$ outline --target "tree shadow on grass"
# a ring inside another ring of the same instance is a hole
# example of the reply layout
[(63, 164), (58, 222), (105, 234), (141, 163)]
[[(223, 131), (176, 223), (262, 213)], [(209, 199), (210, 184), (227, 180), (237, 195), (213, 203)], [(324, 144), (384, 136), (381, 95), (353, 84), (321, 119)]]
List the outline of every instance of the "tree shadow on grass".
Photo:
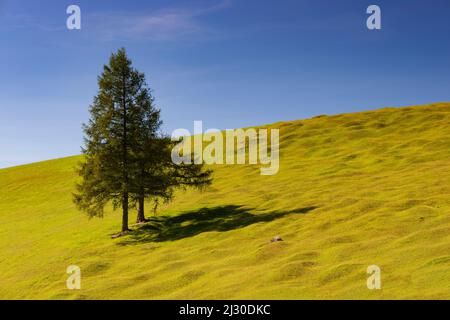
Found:
[(255, 214), (250, 213), (253, 209), (242, 206), (234, 205), (227, 205), (211, 208), (203, 208), (198, 210), (186, 212), (176, 216), (164, 216), (151, 218), (148, 223), (130, 233), (125, 239), (118, 244), (123, 245), (136, 244), (143, 243), (172, 241), (194, 236), (204, 232), (216, 231), (223, 232), (242, 228), (256, 223), (273, 221), (291, 214), (305, 214), (317, 208), (318, 207), (307, 207), (286, 211), (279, 211), (267, 213)]

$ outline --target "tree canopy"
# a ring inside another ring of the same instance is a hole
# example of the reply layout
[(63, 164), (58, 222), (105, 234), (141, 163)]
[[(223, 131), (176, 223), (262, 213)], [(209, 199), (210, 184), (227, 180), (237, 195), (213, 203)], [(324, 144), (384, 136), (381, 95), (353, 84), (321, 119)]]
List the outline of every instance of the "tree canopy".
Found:
[(81, 180), (77, 185), (73, 200), (79, 209), (84, 211), (91, 217), (103, 217), (104, 207), (111, 202), (114, 208), (122, 208), (122, 232), (128, 231), (129, 207), (138, 207), (137, 222), (145, 222), (144, 205), (146, 199), (153, 199), (157, 205), (159, 200), (168, 201), (173, 198), (173, 191), (177, 188), (194, 187), (201, 188), (211, 183), (211, 171), (204, 169), (203, 164), (191, 164), (175, 165), (171, 160), (172, 141), (160, 132), (161, 123), (160, 112), (154, 105), (154, 99), (145, 79), (145, 75), (132, 67), (132, 63), (123, 48), (111, 55), (108, 64), (103, 67), (103, 72), (98, 78), (98, 91), (90, 108), (90, 118), (88, 123), (83, 125), (84, 131), (84, 145), (82, 149), (84, 159), (78, 170)]

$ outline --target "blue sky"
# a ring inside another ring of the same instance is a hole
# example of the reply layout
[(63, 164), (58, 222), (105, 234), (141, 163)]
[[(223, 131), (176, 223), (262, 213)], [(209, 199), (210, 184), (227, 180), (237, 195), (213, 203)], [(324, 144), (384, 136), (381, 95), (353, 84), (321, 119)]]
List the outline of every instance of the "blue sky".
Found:
[[(82, 140), (81, 124), (89, 119), (88, 108), (97, 90), (96, 78), (111, 53), (124, 45), (138, 70), (146, 73), (164, 121), (164, 130), (168, 133), (177, 128), (193, 129), (193, 120), (203, 120), (205, 128), (234, 128), (304, 118), (321, 114), (332, 114), (396, 106), (422, 104), (450, 100), (450, 0), (335, 1), (309, 0), (198, 0), (108, 1), (104, 0), (72, 1), (4, 1), (0, 1), (0, 167), (78, 154)], [(382, 12), (382, 30), (371, 31), (366, 28), (366, 8), (372, 4), (380, 5)], [(72, 4), (80, 5), (82, 29), (69, 31), (66, 27), (66, 8)]]

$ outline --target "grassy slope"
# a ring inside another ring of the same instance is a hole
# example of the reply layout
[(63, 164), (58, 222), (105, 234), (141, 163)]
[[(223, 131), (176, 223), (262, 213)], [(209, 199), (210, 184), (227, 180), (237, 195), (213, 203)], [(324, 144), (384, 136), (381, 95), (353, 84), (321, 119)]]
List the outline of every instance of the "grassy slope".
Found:
[[(0, 170), (0, 298), (131, 298), (135, 299), (186, 298), (290, 298), (349, 298), (450, 298), (450, 104), (390, 109), (273, 124), (281, 129), (281, 167), (278, 176), (262, 177), (257, 166), (215, 166), (214, 185), (206, 192), (189, 191), (178, 196), (174, 202), (162, 209), (166, 216), (158, 219), (159, 231), (147, 227), (126, 238), (111, 240), (109, 235), (119, 229), (119, 212), (110, 213), (103, 219), (89, 220), (75, 209), (71, 201), (71, 192), (76, 178), (73, 170), (79, 158), (73, 157)], [(80, 265), (82, 272), (82, 291), (65, 290), (65, 268), (71, 264)], [(371, 291), (366, 288), (366, 267), (374, 263), (382, 268), (382, 290)], [(267, 240), (278, 234), (286, 241), (269, 244)]]

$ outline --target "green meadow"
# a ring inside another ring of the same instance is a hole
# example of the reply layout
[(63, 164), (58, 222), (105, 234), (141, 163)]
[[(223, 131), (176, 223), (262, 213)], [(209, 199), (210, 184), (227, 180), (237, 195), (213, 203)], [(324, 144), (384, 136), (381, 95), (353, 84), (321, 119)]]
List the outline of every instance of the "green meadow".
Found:
[[(149, 224), (131, 227), (135, 230), (127, 236), (112, 240), (110, 236), (120, 230), (121, 212), (108, 209), (104, 219), (89, 219), (72, 204), (72, 194), (77, 177), (74, 169), (81, 158), (75, 156), (0, 170), (0, 298), (7, 299), (450, 299), (450, 102), (424, 106), (384, 109), (271, 124), (263, 127), (280, 129), (280, 170), (276, 176), (261, 176), (259, 165), (212, 165), (214, 183), (204, 191), (190, 190), (178, 193), (173, 202), (162, 206)], [(68, 290), (66, 269), (70, 264), (81, 267), (81, 290)], [(370, 264), (381, 267), (382, 290), (368, 290), (366, 283)], [(270, 243), (274, 236), (280, 236), (284, 241)], [(129, 221), (135, 220), (134, 210)]]

